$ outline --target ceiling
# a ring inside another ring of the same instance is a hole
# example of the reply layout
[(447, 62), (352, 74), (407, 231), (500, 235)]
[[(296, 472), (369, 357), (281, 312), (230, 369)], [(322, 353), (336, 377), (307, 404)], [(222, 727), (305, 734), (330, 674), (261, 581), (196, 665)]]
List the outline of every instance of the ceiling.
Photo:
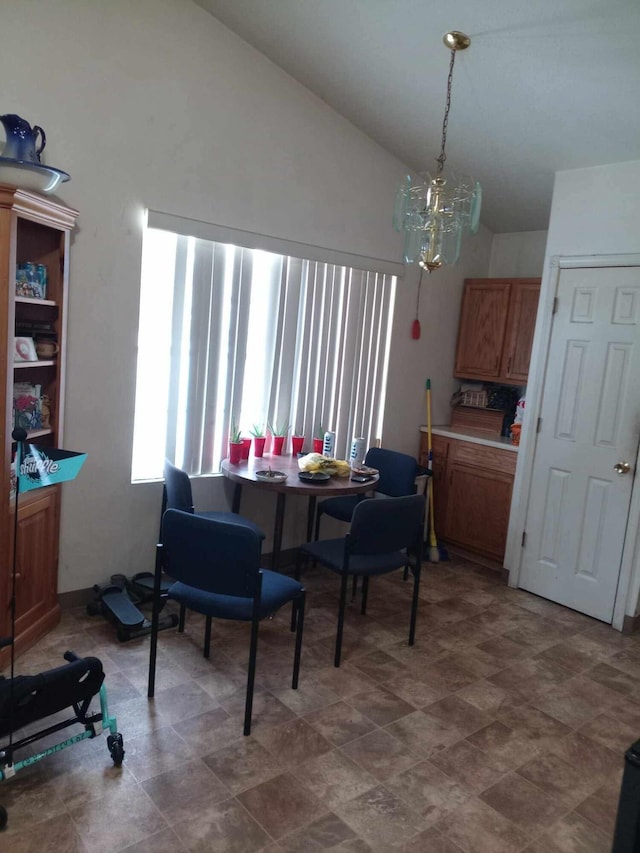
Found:
[(640, 0), (381, 0), (195, 0), (203, 7), (415, 171), (433, 170), (439, 152), (449, 59), (441, 38), (445, 32), (458, 28), (472, 37), (470, 49), (457, 53), (447, 143), (447, 167), (474, 175), (483, 184), (483, 223), (496, 233), (547, 229), (555, 171), (640, 159)]

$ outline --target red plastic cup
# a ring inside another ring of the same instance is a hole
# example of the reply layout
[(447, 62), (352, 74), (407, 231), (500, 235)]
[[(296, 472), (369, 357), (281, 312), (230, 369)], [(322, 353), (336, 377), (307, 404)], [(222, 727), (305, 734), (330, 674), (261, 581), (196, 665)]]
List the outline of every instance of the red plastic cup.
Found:
[(241, 441), (242, 445), (241, 458), (243, 460), (248, 460), (251, 446), (251, 438), (243, 438)]
[(322, 454), (323, 450), (323, 438), (313, 438), (313, 452)]
[(292, 445), (292, 454), (295, 458), (302, 450), (304, 442), (304, 436), (293, 435), (291, 439)]
[(242, 456), (242, 442), (229, 442), (229, 462), (232, 464), (239, 464), (241, 460)]
[(265, 436), (257, 436), (253, 438), (254, 450), (254, 456), (258, 458), (262, 457), (264, 453), (266, 438)]
[(285, 436), (272, 436), (272, 453), (275, 455), (282, 455), (283, 447), (285, 439)]

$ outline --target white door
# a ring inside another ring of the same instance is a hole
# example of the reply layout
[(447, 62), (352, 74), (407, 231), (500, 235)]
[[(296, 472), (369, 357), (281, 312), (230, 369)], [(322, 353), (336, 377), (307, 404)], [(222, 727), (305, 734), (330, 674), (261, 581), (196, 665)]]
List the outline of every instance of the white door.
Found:
[[(640, 269), (636, 267), (561, 269), (557, 291), (558, 305), (552, 328), (541, 408), (541, 423), (536, 442), (519, 586), (527, 590), (607, 622), (612, 621), (640, 433)], [(614, 466), (628, 462), (629, 470), (618, 475)]]

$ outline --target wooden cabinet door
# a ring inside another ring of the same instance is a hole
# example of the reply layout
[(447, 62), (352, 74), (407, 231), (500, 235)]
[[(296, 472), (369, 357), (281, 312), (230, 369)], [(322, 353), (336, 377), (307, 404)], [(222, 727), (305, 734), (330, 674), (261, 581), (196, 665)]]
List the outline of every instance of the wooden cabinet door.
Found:
[(525, 384), (528, 379), (529, 366), (537, 313), (540, 289), (540, 280), (515, 280), (512, 285), (505, 344), (500, 374), (504, 379)]
[(469, 550), (500, 561), (504, 558), (508, 526), (513, 479), (511, 475), (453, 461), (449, 463), (447, 516), (445, 523), (447, 539)]
[(16, 566), (16, 635), (19, 639), (19, 645), (29, 645), (30, 634), (39, 635), (58, 621), (57, 587), (57, 568), (59, 517), (59, 502), (60, 486), (52, 486), (19, 496)]
[(437, 539), (448, 537), (446, 528), (448, 493), (447, 462), (449, 443), (447, 439), (440, 436), (433, 436), (432, 440), (433, 460), (433, 489), (432, 494), (434, 513), (434, 521)]
[(465, 281), (465, 286), (461, 308), (454, 375), (462, 378), (494, 379), (498, 377), (500, 372), (508, 311), (511, 282), (507, 280), (470, 279)]

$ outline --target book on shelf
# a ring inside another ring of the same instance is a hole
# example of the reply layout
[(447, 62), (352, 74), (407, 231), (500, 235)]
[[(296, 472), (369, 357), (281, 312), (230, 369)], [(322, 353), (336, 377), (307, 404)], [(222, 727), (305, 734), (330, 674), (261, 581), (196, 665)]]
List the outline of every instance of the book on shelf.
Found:
[(53, 323), (49, 322), (32, 321), (16, 318), (16, 335), (19, 336), (56, 336), (56, 332)]
[(42, 429), (42, 388), (40, 384), (34, 384), (23, 382), (13, 384), (13, 428), (19, 427), (24, 429), (28, 432)]

